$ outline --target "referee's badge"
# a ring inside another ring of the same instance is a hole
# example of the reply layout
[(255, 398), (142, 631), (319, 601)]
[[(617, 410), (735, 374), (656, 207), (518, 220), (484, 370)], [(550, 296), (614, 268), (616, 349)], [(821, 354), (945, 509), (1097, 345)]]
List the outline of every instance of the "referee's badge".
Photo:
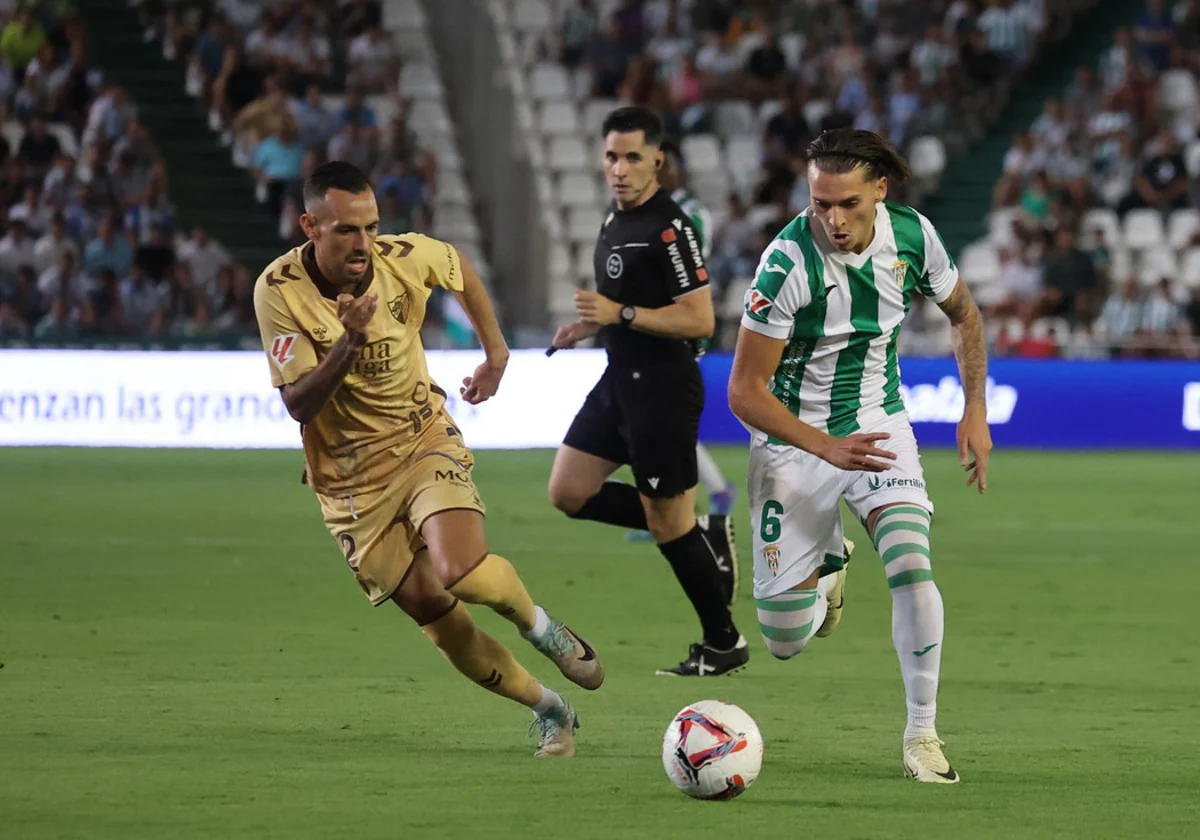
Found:
[(906, 276), (908, 265), (907, 261), (903, 259), (899, 259), (894, 264), (892, 268), (894, 279), (899, 286), (903, 286)]
[(606, 264), (606, 272), (608, 277), (612, 279), (616, 279), (620, 277), (623, 271), (623, 260), (620, 254), (616, 253), (611, 253), (607, 259)]

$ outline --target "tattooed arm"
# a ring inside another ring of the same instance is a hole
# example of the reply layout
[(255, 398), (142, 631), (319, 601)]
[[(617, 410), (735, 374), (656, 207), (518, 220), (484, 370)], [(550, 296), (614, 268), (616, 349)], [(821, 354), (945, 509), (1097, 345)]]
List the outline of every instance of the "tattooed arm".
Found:
[(959, 280), (950, 296), (938, 305), (949, 317), (953, 330), (953, 349), (958, 364), (965, 400), (964, 415), (958, 427), (957, 435), (960, 464), (969, 473), (968, 486), (976, 482), (980, 494), (986, 490), (988, 461), (993, 446), (987, 424), (985, 395), (987, 375), (987, 357), (982, 318), (965, 282)]

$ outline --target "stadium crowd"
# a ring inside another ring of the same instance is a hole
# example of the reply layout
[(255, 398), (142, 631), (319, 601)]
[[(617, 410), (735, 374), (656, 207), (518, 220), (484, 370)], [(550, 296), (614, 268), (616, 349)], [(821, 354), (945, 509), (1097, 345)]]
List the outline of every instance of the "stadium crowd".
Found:
[(121, 86), (105, 84), (101, 71), (89, 64), (87, 34), (68, 2), (11, 2), (0, 5), (0, 115), (3, 120), (0, 154), (0, 337), (54, 340), (82, 336), (190, 335), (207, 330), (243, 330), (252, 325), (251, 279), (204, 230), (178, 231), (169, 198), (167, 174), (153, 141), (138, 119), (138, 109)]

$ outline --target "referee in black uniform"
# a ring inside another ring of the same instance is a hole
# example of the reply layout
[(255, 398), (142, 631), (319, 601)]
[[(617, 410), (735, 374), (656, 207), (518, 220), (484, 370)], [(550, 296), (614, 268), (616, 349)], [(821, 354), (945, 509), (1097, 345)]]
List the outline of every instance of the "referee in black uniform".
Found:
[[(548, 490), (554, 506), (571, 516), (651, 532), (700, 618), (704, 640), (691, 646), (688, 657), (660, 675), (717, 676), (744, 666), (749, 658), (748, 646), (735, 627), (729, 609), (737, 589), (737, 559), (728, 516), (697, 517), (694, 508), (697, 477), (696, 444), (705, 391), (692, 342), (710, 337), (714, 328), (713, 306), (698, 237), (686, 215), (658, 184), (663, 126), (655, 112), (639, 106), (614, 110), (603, 123), (605, 176), (615, 200), (599, 234), (594, 260), (597, 292), (579, 290), (575, 296), (579, 322), (559, 329), (553, 340), (554, 348), (568, 348), (596, 334), (608, 353), (608, 367), (580, 410), (556, 456)], [(631, 465), (637, 487), (607, 479), (624, 463)]]

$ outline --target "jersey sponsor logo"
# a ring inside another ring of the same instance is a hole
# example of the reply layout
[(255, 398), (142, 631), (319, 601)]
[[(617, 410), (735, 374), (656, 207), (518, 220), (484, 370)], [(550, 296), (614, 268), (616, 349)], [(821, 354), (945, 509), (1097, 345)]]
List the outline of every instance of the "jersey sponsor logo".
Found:
[(698, 241), (693, 232), (692, 228), (688, 227), (683, 230), (684, 234), (688, 241), (689, 249), (690, 249), (694, 265), (699, 266), (703, 266), (703, 259), (700, 247)]
[(293, 348), (298, 337), (297, 333), (283, 335), (277, 336), (272, 340), (269, 355), (279, 368), (282, 368), (294, 358)]
[(903, 259), (899, 259), (894, 264), (892, 268), (892, 274), (895, 281), (899, 286), (903, 287), (907, 271), (909, 265), (907, 261)]
[(652, 489), (657, 489), (657, 488), (661, 480), (657, 477), (653, 477), (646, 480)]
[(470, 486), (471, 481), (471, 477), (469, 473), (461, 470), (449, 469), (444, 470), (435, 470), (434, 476), (435, 480), (440, 482), (444, 481), (457, 486)]
[(677, 238), (676, 232), (670, 228), (666, 228), (661, 235), (662, 241), (669, 244), (675, 242)]
[(777, 577), (780, 559), (780, 550), (778, 545), (773, 544), (764, 546), (763, 551), (763, 556), (773, 576)]
[(756, 316), (765, 317), (773, 305), (772, 301), (757, 289), (751, 289), (746, 306), (748, 313)]
[(687, 288), (690, 283), (690, 279), (680, 251), (679, 246), (677, 241), (673, 241), (668, 244), (668, 252), (672, 266), (673, 266), (681, 288)]
[(620, 254), (613, 253), (607, 258), (605, 268), (607, 276), (612, 279), (616, 279), (620, 277), (623, 271), (623, 260)]
[(872, 476), (868, 480), (868, 488), (870, 492), (877, 492), (883, 489), (902, 488), (909, 488), (921, 490), (925, 490), (925, 482), (919, 479), (901, 478), (892, 478), (884, 479)]
[(388, 309), (391, 315), (401, 324), (406, 324), (411, 310), (411, 303), (407, 291), (401, 291), (401, 293), (388, 302)]

